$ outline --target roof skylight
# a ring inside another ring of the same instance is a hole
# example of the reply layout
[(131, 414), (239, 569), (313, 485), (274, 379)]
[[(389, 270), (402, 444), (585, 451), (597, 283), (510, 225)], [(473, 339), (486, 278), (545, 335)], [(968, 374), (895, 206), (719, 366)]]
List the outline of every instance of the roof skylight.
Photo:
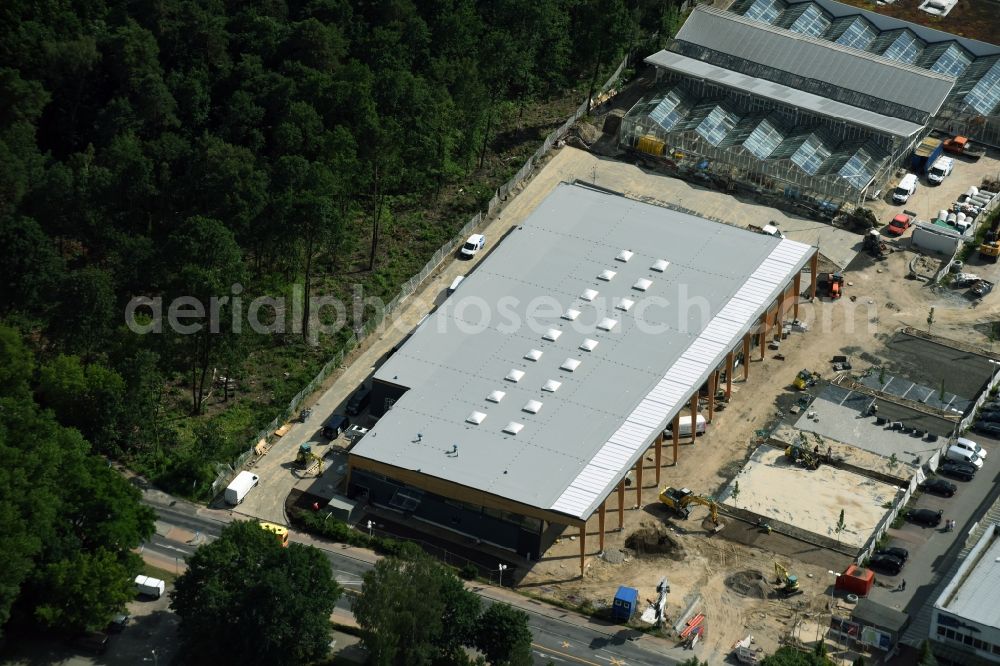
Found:
[(634, 289), (641, 291), (645, 291), (652, 285), (652, 281), (646, 278), (639, 278), (633, 286), (633, 290)]
[(524, 371), (517, 369), (511, 369), (507, 374), (505, 378), (508, 382), (509, 381), (516, 383), (525, 375)]
[(610, 318), (603, 318), (597, 325), (598, 328), (606, 331), (610, 331), (618, 324), (617, 320)]
[(524, 355), (524, 358), (533, 361), (538, 361), (541, 357), (543, 353), (541, 350), (532, 349)]
[(485, 419), (487, 415), (484, 412), (474, 411), (466, 418), (466, 422), (477, 425), (481, 424)]
[(623, 250), (616, 255), (616, 260), (623, 262), (628, 262), (634, 255), (634, 253), (628, 250)]
[(563, 313), (562, 318), (571, 321), (575, 321), (579, 316), (581, 314), (580, 311), (572, 308), (569, 308)]
[(560, 336), (562, 335), (562, 331), (555, 329), (548, 329), (542, 337), (546, 340), (553, 341), (557, 341)]
[(659, 272), (664, 272), (669, 265), (668, 261), (661, 259), (657, 259), (651, 267), (651, 270)]
[(522, 411), (529, 412), (527, 413), (537, 414), (541, 408), (543, 404), (541, 401), (535, 400), (530, 400), (522, 407)]
[(503, 432), (512, 435), (516, 435), (524, 428), (523, 424), (517, 422), (511, 421), (503, 428)]
[(585, 289), (580, 295), (581, 299), (589, 302), (594, 300), (597, 296), (599, 292), (597, 290), (589, 289)]
[(616, 304), (616, 309), (628, 312), (635, 302), (633, 300), (625, 298), (620, 298)]
[(560, 381), (550, 379), (546, 381), (542, 388), (543, 391), (554, 392), (558, 390), (561, 385)]
[(562, 369), (571, 372), (575, 371), (580, 365), (581, 361), (577, 359), (571, 358), (567, 358), (560, 367)]
[(498, 390), (493, 390), (486, 398), (486, 400), (495, 403), (499, 404), (506, 394), (504, 391)]
[(594, 350), (598, 344), (598, 341), (588, 338), (581, 343), (579, 348), (589, 352)]
[(598, 275), (598, 279), (606, 281), (610, 281), (615, 277), (617, 273), (607, 268)]

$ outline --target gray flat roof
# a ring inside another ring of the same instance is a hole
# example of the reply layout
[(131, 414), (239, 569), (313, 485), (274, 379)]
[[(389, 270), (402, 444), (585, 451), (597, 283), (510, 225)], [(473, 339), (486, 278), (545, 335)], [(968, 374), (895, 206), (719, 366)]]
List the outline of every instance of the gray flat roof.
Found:
[(997, 603), (997, 592), (1000, 588), (1000, 526), (994, 525), (987, 528), (980, 540), (960, 567), (935, 604), (938, 609), (987, 626), (1000, 628), (1000, 603)]
[(898, 632), (906, 625), (909, 618), (905, 613), (874, 601), (869, 598), (860, 598), (852, 614), (853, 618), (863, 623), (873, 626), (886, 629), (894, 633)]
[(888, 101), (933, 115), (938, 111), (954, 85), (954, 79), (917, 67), (817, 38), (749, 19), (729, 11), (698, 5), (691, 13), (675, 38), (712, 50), (796, 75)]
[(874, 112), (767, 80), (751, 76), (666, 50), (662, 50), (644, 59), (647, 63), (693, 77), (708, 81), (813, 112), (826, 117), (842, 119), (896, 136), (906, 138), (922, 130), (922, 125)]
[[(919, 465), (916, 460), (926, 461), (935, 451), (940, 449), (943, 442), (932, 442), (877, 424), (875, 417), (867, 415), (869, 407), (874, 400), (879, 406), (878, 416), (901, 421), (907, 426), (931, 432), (940, 437), (949, 437), (954, 431), (955, 423), (940, 419), (855, 391), (832, 385), (826, 387), (820, 395), (798, 419), (794, 427), (801, 430), (815, 433), (887, 458), (895, 455), (901, 464), (915, 467)], [(809, 418), (809, 413), (814, 413), (816, 418)]]
[[(614, 488), (671, 418), (676, 415), (816, 250), (812, 246), (759, 234), (584, 186), (561, 183), (518, 228), (512, 230), (442, 306), (419, 326), (408, 342), (377, 371), (375, 379), (410, 388), (354, 448), (351, 454), (452, 482), (533, 507), (585, 520)], [(503, 431), (511, 421), (524, 426), (515, 436)], [(512, 369), (524, 373), (517, 383), (504, 379)], [(486, 399), (493, 390), (506, 393), (498, 404)], [(572, 372), (561, 368), (567, 359), (581, 362)], [(609, 332), (597, 326), (605, 317), (615, 324)], [(542, 389), (549, 379), (561, 383), (554, 392)], [(624, 298), (635, 302), (627, 312), (617, 309)], [(574, 321), (562, 317), (568, 308), (580, 312)], [(598, 343), (590, 352), (580, 349), (587, 339)], [(524, 358), (532, 349), (542, 353), (538, 361)], [(634, 253), (626, 262), (616, 258), (624, 249)], [(466, 421), (476, 412), (482, 415), (479, 426)], [(597, 277), (606, 269), (615, 273), (608, 281)], [(638, 280), (650, 280), (644, 292), (635, 287)], [(545, 339), (549, 329), (559, 333), (556, 340)], [(651, 268), (662, 260), (662, 272)]]

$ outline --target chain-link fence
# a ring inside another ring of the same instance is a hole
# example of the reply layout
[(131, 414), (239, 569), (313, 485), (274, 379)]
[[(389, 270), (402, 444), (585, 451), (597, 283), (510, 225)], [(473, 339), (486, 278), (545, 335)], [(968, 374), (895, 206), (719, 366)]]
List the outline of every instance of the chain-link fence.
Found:
[[(217, 476), (211, 487), (215, 493), (258, 453), (258, 444), (269, 440), (277, 429), (293, 417), (305, 399), (316, 390), (327, 377), (342, 364), (345, 356), (362, 343), (365, 338), (380, 327), (387, 317), (395, 311), (403, 300), (414, 293), (428, 276), (433, 273), (445, 258), (455, 252), (459, 244), (480, 227), (513, 190), (527, 180), (534, 170), (536, 162), (545, 156), (581, 117), (588, 112), (588, 101), (584, 101), (562, 125), (547, 136), (543, 143), (514, 176), (498, 188), (488, 204), (486, 214), (478, 212), (449, 240), (438, 249), (423, 268), (402, 285), (396, 297), (366, 321), (358, 333), (352, 334), (343, 347), (289, 403), (287, 407), (253, 439), (250, 449), (242, 454), (233, 463), (216, 463)], [(628, 60), (627, 55), (598, 92), (603, 93), (612, 87), (626, 67)]]

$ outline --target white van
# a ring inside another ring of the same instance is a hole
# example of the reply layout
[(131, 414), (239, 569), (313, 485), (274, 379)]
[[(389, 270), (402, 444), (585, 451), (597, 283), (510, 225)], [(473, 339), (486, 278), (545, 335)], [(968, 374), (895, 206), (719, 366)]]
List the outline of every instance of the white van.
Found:
[(913, 174), (907, 174), (899, 183), (893, 192), (892, 201), (897, 204), (901, 204), (906, 203), (917, 187), (917, 176)]
[[(683, 437), (691, 437), (691, 419), (690, 415), (681, 415), (680, 420), (679, 435)], [(706, 431), (707, 421), (703, 415), (699, 414), (696, 417), (696, 435), (703, 435)], [(664, 437), (668, 438), (672, 437), (672, 423), (669, 423), (664, 431)]]
[(241, 471), (225, 490), (224, 498), (227, 503), (233, 506), (240, 504), (245, 498), (252, 488), (256, 486), (260, 477), (247, 471)]
[(945, 459), (952, 461), (970, 463), (980, 470), (983, 465), (983, 460), (975, 453), (956, 445), (949, 446)]
[(137, 593), (159, 599), (165, 591), (165, 582), (159, 579), (142, 575), (138, 575), (134, 580)]
[(987, 457), (987, 452), (977, 443), (969, 439), (962, 437), (958, 437), (954, 445), (955, 446), (976, 454), (979, 458), (984, 459)]
[(940, 157), (935, 162), (927, 174), (928, 182), (935, 184), (940, 184), (946, 177), (952, 173), (954, 162), (953, 158), (947, 157)]

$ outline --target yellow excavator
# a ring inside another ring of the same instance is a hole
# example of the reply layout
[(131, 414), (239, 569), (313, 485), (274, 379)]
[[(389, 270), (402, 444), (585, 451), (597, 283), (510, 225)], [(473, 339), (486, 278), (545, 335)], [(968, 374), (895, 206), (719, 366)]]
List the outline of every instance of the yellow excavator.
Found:
[(710, 531), (719, 532), (724, 526), (719, 518), (718, 505), (714, 499), (694, 494), (690, 489), (684, 488), (678, 489), (671, 487), (665, 487), (659, 494), (659, 500), (674, 511), (681, 519), (687, 519), (690, 514), (689, 505), (696, 504), (707, 506), (710, 512), (710, 518), (715, 527)]
[(778, 584), (782, 586), (777, 592), (786, 597), (793, 596), (802, 593), (799, 584), (797, 576), (789, 573), (785, 567), (775, 560), (774, 566)]
[(312, 452), (311, 445), (307, 443), (302, 443), (299, 448), (298, 454), (296, 458), (296, 462), (302, 465), (306, 471), (314, 461), (318, 464), (318, 471), (317, 476), (321, 476), (323, 472), (323, 458)]

